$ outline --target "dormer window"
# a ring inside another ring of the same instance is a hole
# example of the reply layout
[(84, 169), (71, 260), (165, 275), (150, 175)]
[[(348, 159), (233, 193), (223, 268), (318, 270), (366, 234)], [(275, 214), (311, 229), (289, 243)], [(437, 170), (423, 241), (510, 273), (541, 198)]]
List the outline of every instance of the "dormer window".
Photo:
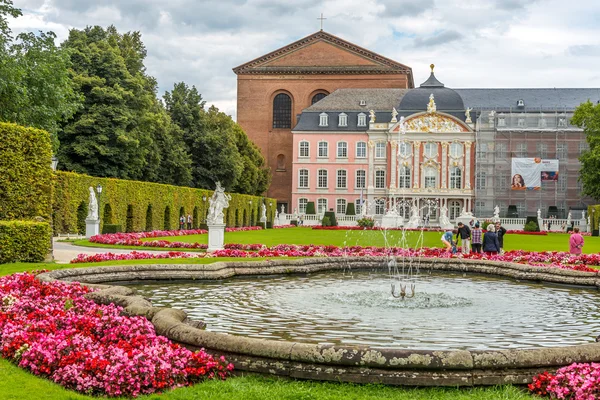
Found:
[(347, 115), (348, 114), (343, 113), (339, 114), (338, 125), (338, 126), (342, 127), (346, 127), (347, 125)]
[(523, 114), (520, 115), (517, 121), (517, 126), (521, 128), (527, 127), (526, 126), (526, 122), (525, 115)]
[(558, 127), (567, 127), (567, 119), (565, 115), (563, 114), (561, 114), (558, 119)]
[(319, 126), (328, 126), (328, 114), (326, 113), (321, 113), (320, 115), (320, 119)]
[(523, 99), (519, 99), (517, 102), (517, 107), (523, 107), (525, 106), (524, 101)]
[(506, 126), (505, 115), (502, 113), (498, 115), (498, 127), (504, 127)]
[(360, 100), (359, 105), (362, 106), (366, 106), (366, 101), (364, 100)]
[(357, 126), (361, 127), (365, 127), (366, 125), (366, 115), (367, 114), (361, 113), (359, 114), (358, 115), (358, 119)]

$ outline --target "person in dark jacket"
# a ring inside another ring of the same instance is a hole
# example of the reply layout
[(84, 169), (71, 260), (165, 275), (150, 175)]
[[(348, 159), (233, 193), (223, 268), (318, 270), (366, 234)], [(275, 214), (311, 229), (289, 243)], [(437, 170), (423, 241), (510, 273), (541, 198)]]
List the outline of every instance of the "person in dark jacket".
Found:
[(495, 230), (500, 246), (500, 253), (504, 252), (503, 248), (504, 243), (503, 240), (504, 236), (507, 232), (507, 230), (503, 227), (502, 227), (500, 222), (496, 222), (495, 225)]
[(460, 236), (462, 245), (462, 249), (461, 249), (463, 254), (469, 254), (470, 252), (471, 229), (466, 225), (465, 226), (462, 222), (458, 222), (458, 230), (456, 236), (456, 240), (458, 244), (458, 239)]
[(495, 225), (491, 224), (487, 226), (487, 231), (484, 235), (483, 240), (483, 251), (488, 254), (488, 256), (494, 255), (499, 253), (501, 248), (499, 242), (498, 237), (495, 232)]

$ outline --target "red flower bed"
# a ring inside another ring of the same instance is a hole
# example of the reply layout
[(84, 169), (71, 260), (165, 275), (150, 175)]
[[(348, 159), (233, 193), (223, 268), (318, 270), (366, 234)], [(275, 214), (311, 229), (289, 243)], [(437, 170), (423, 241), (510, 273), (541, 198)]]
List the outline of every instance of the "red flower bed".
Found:
[(555, 399), (590, 400), (600, 398), (600, 364), (596, 363), (575, 363), (569, 366), (561, 368), (554, 375), (547, 372), (540, 374), (533, 378), (533, 383), (528, 385), (530, 391), (535, 394), (541, 396), (546, 396)]
[(224, 379), (234, 367), (222, 358), (216, 359), (202, 350), (194, 353), (156, 334), (153, 325), (144, 317), (124, 317), (122, 308), (114, 305), (98, 305), (83, 296), (91, 290), (76, 283), (70, 284), (60, 282), (44, 283), (38, 281), (33, 274), (15, 274), (0, 278), (0, 351), (2, 356), (34, 374), (47, 378), (67, 388), (88, 394), (102, 396), (133, 396), (160, 391), (173, 387), (189, 385), (204, 379), (219, 378)]
[(371, 227), (347, 226), (313, 226), (312, 229), (315, 230), (371, 230), (378, 231), (393, 230), (398, 231), (402, 230), (407, 231), (429, 231), (440, 232), (444, 231), (440, 228), (393, 228)]

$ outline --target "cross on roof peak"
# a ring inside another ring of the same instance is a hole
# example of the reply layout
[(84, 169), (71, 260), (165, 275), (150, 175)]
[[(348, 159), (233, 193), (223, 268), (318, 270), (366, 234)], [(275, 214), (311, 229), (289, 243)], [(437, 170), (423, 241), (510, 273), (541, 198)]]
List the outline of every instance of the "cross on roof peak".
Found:
[(328, 19), (323, 17), (323, 13), (321, 13), (319, 18), (316, 19), (320, 20), (320, 30), (323, 31), (323, 20)]

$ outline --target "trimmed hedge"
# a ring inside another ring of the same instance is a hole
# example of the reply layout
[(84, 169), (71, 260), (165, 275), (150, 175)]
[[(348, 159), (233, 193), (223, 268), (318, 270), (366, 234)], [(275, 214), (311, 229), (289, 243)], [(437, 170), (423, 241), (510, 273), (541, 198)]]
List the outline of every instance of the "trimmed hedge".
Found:
[(39, 262), (44, 261), (49, 252), (51, 236), (49, 224), (44, 222), (20, 221), (0, 221), (0, 264), (14, 262)]
[(52, 183), (53, 176), (51, 166), (51, 158), (52, 154), (50, 134), (42, 130), (24, 127), (11, 123), (0, 123), (0, 220), (25, 220), (40, 217), (49, 220), (51, 215)]
[[(98, 199), (101, 223), (120, 225), (134, 232), (157, 229), (178, 227), (181, 208), (186, 216), (190, 213), (194, 218), (193, 227), (198, 227), (205, 222), (209, 204), (208, 200), (214, 192), (207, 190), (145, 182), (95, 177), (69, 172), (58, 171), (56, 175), (54, 195), (54, 229), (56, 233), (67, 233), (76, 232), (78, 228), (78, 209), (83, 201), (87, 204), (89, 195), (89, 187), (95, 187), (99, 184), (104, 188)], [(275, 199), (239, 194), (231, 194), (232, 198), (228, 209), (224, 209), (227, 227), (250, 226), (256, 223), (260, 217), (260, 206), (264, 202), (267, 208), (267, 221), (273, 221), (277, 203)]]

